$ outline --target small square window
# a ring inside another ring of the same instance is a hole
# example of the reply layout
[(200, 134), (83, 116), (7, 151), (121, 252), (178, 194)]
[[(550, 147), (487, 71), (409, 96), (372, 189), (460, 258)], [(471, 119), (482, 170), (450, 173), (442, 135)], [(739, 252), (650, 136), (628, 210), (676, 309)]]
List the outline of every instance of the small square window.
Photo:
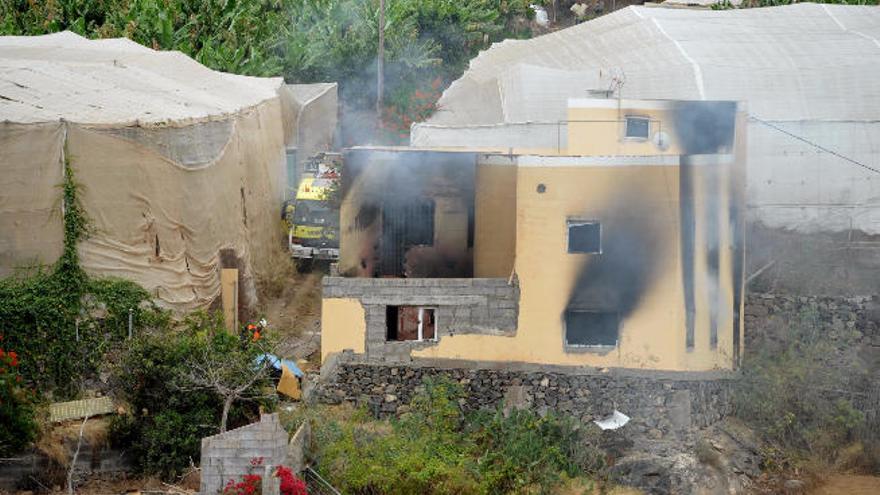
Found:
[(599, 222), (591, 221), (568, 220), (568, 253), (588, 253), (597, 254), (601, 253), (601, 227)]
[(650, 120), (645, 117), (631, 117), (626, 117), (625, 134), (625, 138), (642, 139), (648, 140), (649, 136)]
[(568, 310), (565, 314), (565, 346), (581, 347), (604, 346), (616, 346), (618, 341), (619, 317), (618, 313), (581, 310)]
[(435, 308), (429, 308), (413, 306), (386, 306), (386, 313), (387, 341), (413, 341), (436, 340), (436, 329)]

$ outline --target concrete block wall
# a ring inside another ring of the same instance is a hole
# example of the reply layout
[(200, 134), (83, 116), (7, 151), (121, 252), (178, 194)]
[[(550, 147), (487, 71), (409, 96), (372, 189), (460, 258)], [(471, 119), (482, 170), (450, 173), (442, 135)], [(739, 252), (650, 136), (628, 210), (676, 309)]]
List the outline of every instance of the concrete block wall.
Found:
[[(281, 424), (277, 414), (262, 415), (260, 422), (202, 439), (201, 454), (201, 479), (200, 494), (205, 495), (216, 495), (230, 479), (239, 481), (242, 476), (248, 474), (258, 474), (266, 478), (264, 466), (278, 466), (286, 463), (288, 443), (288, 434)], [(262, 466), (254, 468), (250, 462), (256, 458), (263, 458)]]
[(517, 282), (498, 278), (365, 278), (323, 277), (323, 298), (349, 298), (359, 300), (364, 307), (366, 318), (366, 355), (391, 359), (407, 360), (412, 350), (433, 346), (436, 342), (386, 342), (387, 329), (386, 306), (426, 306), (436, 308), (437, 341), (448, 335), (470, 334), (514, 335), (517, 328), (520, 290)]

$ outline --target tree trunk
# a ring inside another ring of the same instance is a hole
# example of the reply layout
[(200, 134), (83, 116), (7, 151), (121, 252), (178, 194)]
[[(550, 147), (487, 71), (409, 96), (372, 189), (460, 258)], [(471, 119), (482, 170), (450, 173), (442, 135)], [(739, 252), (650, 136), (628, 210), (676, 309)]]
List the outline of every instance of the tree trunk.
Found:
[(227, 431), (227, 421), (229, 412), (236, 396), (232, 395), (225, 398), (222, 413), (220, 429), (220, 433), (223, 433)]

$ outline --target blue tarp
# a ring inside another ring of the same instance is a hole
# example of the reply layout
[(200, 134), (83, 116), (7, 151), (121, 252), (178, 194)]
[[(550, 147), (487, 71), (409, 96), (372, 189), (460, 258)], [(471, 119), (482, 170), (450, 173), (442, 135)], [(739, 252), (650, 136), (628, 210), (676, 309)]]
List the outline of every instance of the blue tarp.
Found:
[(282, 365), (287, 367), (296, 377), (302, 377), (303, 373), (296, 364), (296, 363), (290, 360), (280, 358), (272, 354), (262, 354), (256, 357), (256, 363), (261, 364), (259, 363), (268, 362), (275, 369), (280, 371), (282, 369)]

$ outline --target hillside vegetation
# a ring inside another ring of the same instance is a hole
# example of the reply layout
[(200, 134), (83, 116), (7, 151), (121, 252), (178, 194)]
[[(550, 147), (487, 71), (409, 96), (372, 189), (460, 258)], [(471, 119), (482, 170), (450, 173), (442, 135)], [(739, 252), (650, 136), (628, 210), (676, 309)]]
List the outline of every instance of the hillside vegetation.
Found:
[[(527, 0), (481, 0), (464, 2), (447, 0), (388, 0), (386, 9), (384, 136), (374, 136), (363, 129), (373, 129), (377, 70), (378, 0), (179, 0), (0, 0), (0, 35), (36, 35), (68, 30), (90, 38), (126, 37), (153, 49), (181, 51), (214, 70), (257, 76), (283, 76), (290, 83), (339, 81), (348, 142), (380, 137), (393, 141), (404, 139), (412, 120), (425, 117), (433, 108), (443, 86), (461, 74), (470, 58), (493, 42), (510, 37), (523, 37), (531, 35), (527, 20), (530, 12)], [(358, 124), (366, 118), (362, 113), (369, 114), (370, 125)]]

